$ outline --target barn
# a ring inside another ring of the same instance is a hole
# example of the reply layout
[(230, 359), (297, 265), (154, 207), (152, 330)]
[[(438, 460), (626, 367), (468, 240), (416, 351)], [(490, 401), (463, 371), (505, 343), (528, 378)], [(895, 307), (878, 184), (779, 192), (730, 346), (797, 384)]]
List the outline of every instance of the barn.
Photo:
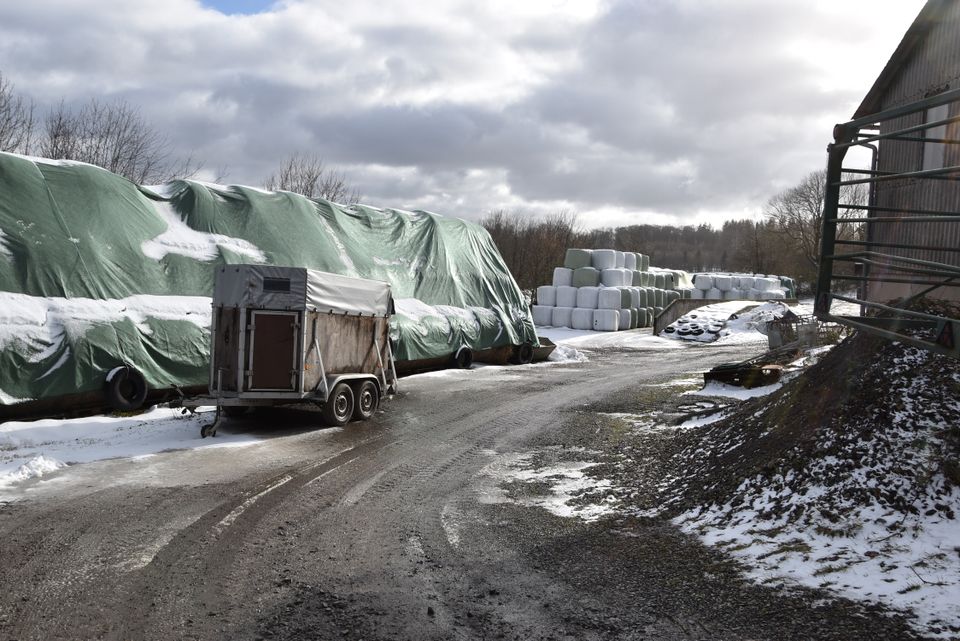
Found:
[[(834, 142), (829, 146), (817, 312), (822, 317), (828, 316), (832, 300), (840, 299), (861, 303), (867, 318), (856, 322), (884, 331), (915, 325), (935, 325), (943, 347), (956, 353), (954, 313), (947, 311), (935, 318), (913, 315), (905, 310), (920, 298), (960, 301), (960, 125), (960, 3), (956, 0), (928, 0), (859, 106), (851, 121), (834, 127)], [(868, 185), (870, 194), (866, 205), (843, 202), (847, 186)], [(850, 225), (856, 230), (853, 234), (839, 233)], [(856, 295), (848, 293), (855, 284)]]

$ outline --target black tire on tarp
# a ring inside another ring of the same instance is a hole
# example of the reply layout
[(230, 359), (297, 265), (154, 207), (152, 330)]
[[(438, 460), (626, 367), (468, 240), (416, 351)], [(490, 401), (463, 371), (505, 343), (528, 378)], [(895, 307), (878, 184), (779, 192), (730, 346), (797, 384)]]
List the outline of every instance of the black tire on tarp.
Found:
[(515, 346), (510, 362), (514, 364), (528, 364), (533, 361), (534, 353), (533, 346), (529, 343), (522, 343), (522, 344)]
[(111, 409), (118, 411), (132, 411), (140, 408), (146, 399), (148, 391), (148, 387), (145, 378), (142, 373), (132, 366), (124, 365), (113, 369), (106, 375), (103, 388), (106, 402)]
[(469, 369), (473, 363), (473, 350), (463, 347), (453, 355), (451, 360), (453, 365), (457, 368), (462, 369)]

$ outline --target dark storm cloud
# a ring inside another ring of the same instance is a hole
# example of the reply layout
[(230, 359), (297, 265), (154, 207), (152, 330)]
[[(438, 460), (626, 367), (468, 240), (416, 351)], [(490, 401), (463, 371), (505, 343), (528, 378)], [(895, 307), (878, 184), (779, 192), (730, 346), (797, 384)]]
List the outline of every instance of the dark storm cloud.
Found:
[(292, 151), (312, 151), (344, 170), (369, 201), (386, 206), (435, 206), (453, 214), (475, 217), (497, 207), (536, 212), (564, 206), (582, 211), (659, 212), (679, 219), (703, 211), (744, 211), (820, 166), (832, 123), (846, 118), (872, 79), (846, 86), (824, 81), (825, 64), (817, 49), (848, 38), (850, 18), (806, 1), (729, 0), (610, 0), (591, 16), (578, 12), (579, 3), (557, 2), (539, 13), (526, 5), (439, 2), (418, 11), (381, 3), (281, 2), (268, 14), (230, 17), (189, 0), (130, 3), (125, 0), (38, 0), (0, 4), (0, 70), (44, 109), (62, 99), (80, 102), (90, 97), (126, 99), (168, 136), (176, 149), (214, 168), (227, 166), (232, 181), (258, 184)]

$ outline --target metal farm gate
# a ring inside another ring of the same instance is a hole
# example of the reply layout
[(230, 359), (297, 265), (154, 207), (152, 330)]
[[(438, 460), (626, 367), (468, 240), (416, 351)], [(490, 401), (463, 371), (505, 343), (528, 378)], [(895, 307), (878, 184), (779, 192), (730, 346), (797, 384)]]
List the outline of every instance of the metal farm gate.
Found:
[[(955, 305), (960, 296), (960, 90), (954, 90), (835, 126), (833, 144), (829, 145), (819, 271), (815, 309), (816, 317), (960, 358), (960, 316)], [(870, 170), (843, 166), (849, 150), (855, 148), (868, 150), (872, 159)], [(849, 186), (866, 184), (871, 191), (866, 205), (842, 202)], [(857, 317), (831, 314), (832, 303), (838, 300), (861, 305), (862, 314)], [(923, 297), (955, 302), (917, 311), (914, 304)]]

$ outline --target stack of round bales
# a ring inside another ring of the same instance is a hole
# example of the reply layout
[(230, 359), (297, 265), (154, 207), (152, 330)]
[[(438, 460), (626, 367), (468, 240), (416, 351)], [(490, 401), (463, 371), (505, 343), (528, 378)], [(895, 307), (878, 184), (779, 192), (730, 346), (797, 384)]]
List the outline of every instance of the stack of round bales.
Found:
[(693, 279), (693, 288), (689, 290), (690, 298), (713, 300), (776, 300), (796, 297), (796, 285), (792, 278), (780, 276), (757, 275), (717, 272), (695, 273)]
[(532, 313), (536, 326), (565, 327), (582, 330), (612, 331), (625, 330), (651, 326), (655, 317), (671, 302), (682, 297), (690, 297), (689, 288), (680, 289), (680, 284), (688, 280), (687, 274), (679, 271), (651, 269), (649, 255), (608, 249), (568, 249), (563, 267), (554, 268), (552, 284), (538, 287)]

